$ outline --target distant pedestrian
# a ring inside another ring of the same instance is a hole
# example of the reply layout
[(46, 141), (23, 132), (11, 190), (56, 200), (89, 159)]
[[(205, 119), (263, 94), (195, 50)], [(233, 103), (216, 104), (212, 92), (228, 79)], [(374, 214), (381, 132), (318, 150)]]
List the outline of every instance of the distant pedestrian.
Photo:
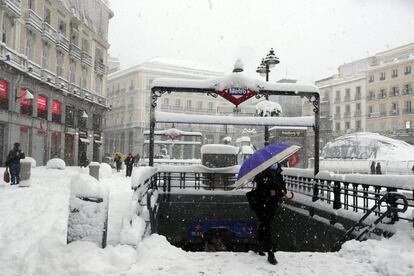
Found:
[(376, 167), (375, 171), (377, 175), (381, 175), (382, 174), (381, 170), (381, 166), (379, 162), (378, 162), (376, 166)]
[(114, 160), (116, 166), (117, 172), (120, 172), (122, 164), (121, 156), (118, 154), (116, 154)]
[(373, 160), (370, 167), (371, 174), (375, 174), (376, 172), (376, 168), (375, 163)]
[(14, 145), (13, 149), (9, 151), (6, 161), (6, 167), (9, 168), (10, 173), (11, 177), (11, 185), (15, 185), (19, 184), (20, 180), (20, 160), (25, 158), (25, 154), (24, 153), (20, 148), (20, 144), (18, 143), (14, 143)]
[(135, 156), (134, 165), (136, 168), (138, 165), (138, 163), (140, 159), (140, 156), (138, 152)]
[(133, 167), (134, 165), (135, 158), (134, 157), (132, 154), (133, 153), (129, 153), (127, 157), (124, 162), (126, 166), (126, 177), (131, 176)]
[(80, 159), (80, 167), (84, 167), (86, 168), (89, 162), (87, 158), (86, 152), (84, 150), (81, 154)]
[(414, 175), (414, 164), (412, 168), (413, 169), (411, 169)]

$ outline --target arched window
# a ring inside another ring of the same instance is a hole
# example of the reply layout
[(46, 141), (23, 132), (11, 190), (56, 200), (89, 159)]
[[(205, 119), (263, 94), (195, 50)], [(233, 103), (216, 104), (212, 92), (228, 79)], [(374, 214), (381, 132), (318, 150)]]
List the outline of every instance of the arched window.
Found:
[(47, 97), (40, 95), (38, 96), (37, 105), (38, 117), (41, 118), (48, 120), (47, 119)]

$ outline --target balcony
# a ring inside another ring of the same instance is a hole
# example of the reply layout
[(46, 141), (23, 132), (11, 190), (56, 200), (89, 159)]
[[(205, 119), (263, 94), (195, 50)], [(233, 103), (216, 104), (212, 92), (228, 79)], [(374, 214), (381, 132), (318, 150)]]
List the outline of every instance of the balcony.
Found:
[(42, 70), (41, 66), (37, 64), (32, 61), (28, 60), (27, 62), (28, 64), (28, 68), (27, 70), (30, 75), (37, 78), (41, 79), (42, 75)]
[(81, 61), (82, 53), (81, 49), (77, 46), (75, 44), (71, 43), (69, 48), (70, 52), (69, 52), (71, 57), (78, 59), (80, 61)]
[(399, 95), (399, 91), (397, 90), (391, 90), (389, 94), (389, 97), (395, 97)]
[(17, 52), (9, 48), (4, 44), (0, 44), (0, 55), (6, 63), (7, 63), (12, 66), (21, 70), (27, 69), (26, 68), (26, 62), (27, 60), (25, 56), (20, 54)]
[(361, 110), (355, 110), (354, 115), (356, 117), (360, 117), (361, 115)]
[(56, 30), (53, 29), (48, 23), (44, 22), (43, 23), (43, 27), (42, 38), (50, 42), (51, 43), (56, 43)]
[(341, 102), (341, 99), (339, 98), (335, 98), (334, 103), (338, 104), (339, 103)]
[(11, 17), (16, 18), (21, 16), (21, 0), (0, 0), (0, 5), (6, 12), (6, 13), (10, 15)]
[(412, 93), (412, 89), (410, 88), (405, 88), (402, 93), (402, 95), (411, 95)]
[(356, 101), (361, 100), (361, 94), (356, 94), (354, 100)]
[(389, 112), (389, 116), (395, 116), (399, 115), (399, 110), (390, 110)]
[(58, 76), (57, 78), (56, 76), (56, 88), (63, 90), (67, 90), (69, 85), (68, 81), (62, 77)]
[(381, 92), (377, 94), (377, 98), (380, 99), (385, 99), (386, 97), (386, 93), (385, 92)]
[(42, 32), (43, 29), (42, 24), (43, 21), (41, 17), (34, 12), (34, 11), (30, 9), (26, 11), (25, 18), (25, 23), (26, 27), (36, 32)]
[(56, 36), (56, 47), (57, 49), (61, 49), (67, 52), (69, 52), (69, 42), (63, 34), (59, 33), (57, 33)]
[(346, 118), (350, 118), (351, 116), (351, 112), (349, 111), (347, 112), (345, 112), (343, 117)]
[(56, 76), (55, 74), (51, 72), (46, 69), (43, 68), (41, 71), (42, 73), (41, 72), (41, 77), (42, 81), (53, 84), (55, 84), (56, 80)]
[(380, 112), (373, 112), (368, 114), (368, 118), (379, 118), (380, 116)]
[(380, 117), (386, 117), (387, 116), (387, 112), (385, 111), (381, 111), (380, 113)]
[(81, 59), (82, 63), (91, 67), (92, 67), (92, 58), (90, 54), (84, 51), (82, 51)]
[(410, 109), (404, 109), (403, 112), (404, 116), (406, 114), (413, 114), (413, 111)]
[(81, 93), (80, 87), (75, 84), (71, 83), (73, 84), (69, 84), (68, 87), (69, 93), (76, 95), (80, 95)]
[(105, 75), (106, 71), (106, 66), (102, 62), (96, 61), (95, 61), (95, 66), (94, 68), (96, 73), (100, 75)]

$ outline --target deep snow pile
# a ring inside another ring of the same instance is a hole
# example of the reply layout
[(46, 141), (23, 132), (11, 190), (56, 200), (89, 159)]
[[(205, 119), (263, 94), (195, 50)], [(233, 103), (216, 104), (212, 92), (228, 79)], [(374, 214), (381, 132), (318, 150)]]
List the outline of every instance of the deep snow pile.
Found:
[(47, 161), (46, 168), (51, 169), (57, 169), (64, 170), (66, 167), (64, 160), (58, 158), (54, 158)]
[(101, 179), (99, 183), (110, 191), (109, 200), (109, 217), (108, 240), (110, 245), (102, 249), (92, 242), (80, 241), (66, 244), (68, 210), (71, 179), (79, 179), (79, 175), (85, 175), (87, 171), (77, 168), (69, 167), (65, 170), (50, 170), (40, 167), (32, 170), (32, 187), (22, 188), (0, 184), (0, 216), (3, 220), (0, 224), (0, 275), (39, 275), (43, 276), (54, 275), (227, 275), (341, 275), (369, 275), (409, 276), (414, 275), (413, 258), (414, 260), (414, 231), (412, 227), (403, 228), (394, 236), (388, 240), (384, 239), (380, 241), (374, 240), (361, 243), (353, 241), (346, 243), (341, 251), (336, 253), (288, 252), (276, 252), (279, 263), (276, 267), (268, 264), (266, 258), (253, 253), (215, 252), (186, 252), (170, 245), (163, 236), (153, 235), (137, 243), (135, 247), (118, 244), (121, 228), (120, 220), (128, 213), (132, 195), (130, 179), (125, 177), (123, 173), (113, 174), (107, 178)]

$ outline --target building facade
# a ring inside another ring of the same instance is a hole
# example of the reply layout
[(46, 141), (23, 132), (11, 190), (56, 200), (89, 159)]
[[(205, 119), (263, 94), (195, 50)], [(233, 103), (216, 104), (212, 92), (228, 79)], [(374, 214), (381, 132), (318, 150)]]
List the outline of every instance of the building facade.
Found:
[[(14, 142), (19, 142), (28, 156), (34, 157), (39, 165), (43, 165), (48, 159), (56, 157), (64, 159), (67, 165), (77, 165), (80, 154), (85, 151), (89, 160), (100, 160), (102, 153), (102, 143), (103, 115), (109, 106), (106, 96), (107, 52), (109, 45), (107, 40), (109, 19), (114, 15), (105, 1), (85, 0), (81, 1), (69, 0), (1, 0), (0, 5), (0, 127), (0, 160), (4, 161), (8, 150)], [(33, 99), (29, 99), (29, 94), (33, 94)]]
[[(152, 81), (157, 78), (204, 79), (222, 77), (223, 74), (210, 69), (205, 69), (178, 61), (156, 58), (136, 66), (118, 71), (108, 76), (108, 96), (111, 106), (111, 111), (107, 113), (105, 135), (106, 139), (105, 152), (110, 153), (118, 151), (123, 153), (130, 152), (141, 154), (145, 140), (144, 131), (149, 129), (150, 91)], [(205, 95), (186, 93), (163, 94), (158, 100), (157, 110), (169, 112), (192, 114), (217, 114), (218, 107), (230, 103), (219, 97), (215, 98)], [(168, 129), (173, 127), (183, 131), (194, 131), (203, 133), (203, 143), (220, 143), (222, 137), (228, 129), (224, 126), (202, 125), (158, 124), (157, 129)]]
[(414, 114), (414, 110), (412, 106), (414, 103), (413, 91), (414, 73), (412, 70), (414, 66), (414, 43), (413, 43), (392, 49), (376, 54), (368, 67), (366, 85), (368, 93), (367, 96), (367, 130), (380, 133), (388, 136), (398, 138), (410, 143), (414, 144), (413, 132)]

